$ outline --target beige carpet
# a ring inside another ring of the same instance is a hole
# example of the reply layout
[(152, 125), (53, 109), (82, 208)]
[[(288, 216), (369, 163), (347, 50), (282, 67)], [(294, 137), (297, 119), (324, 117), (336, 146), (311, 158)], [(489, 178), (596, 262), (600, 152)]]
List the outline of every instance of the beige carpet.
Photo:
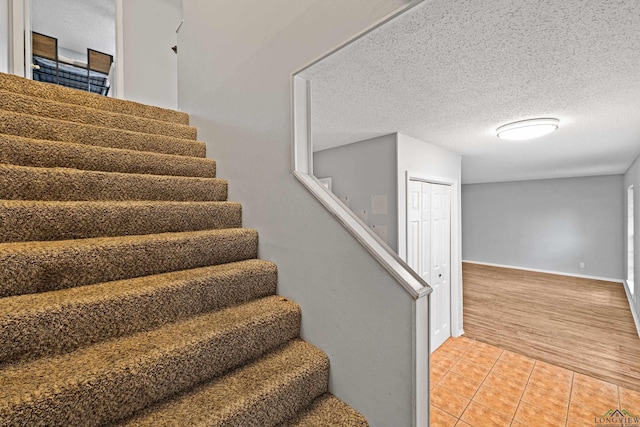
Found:
[(275, 264), (258, 259), (258, 232), (242, 227), (240, 204), (227, 201), (227, 181), (216, 177), (216, 162), (205, 157), (205, 143), (199, 142), (186, 114), (104, 97), (0, 73), (0, 426), (86, 426), (90, 425), (159, 426), (367, 426), (365, 418), (328, 393), (329, 360), (322, 351), (299, 339), (301, 313), (298, 304), (276, 295), (277, 271)]

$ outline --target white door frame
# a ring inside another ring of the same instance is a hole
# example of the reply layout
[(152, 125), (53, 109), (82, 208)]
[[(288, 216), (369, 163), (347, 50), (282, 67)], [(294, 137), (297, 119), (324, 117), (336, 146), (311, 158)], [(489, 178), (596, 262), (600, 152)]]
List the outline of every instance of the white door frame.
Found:
[(124, 0), (115, 0), (115, 27), (116, 47), (114, 59), (115, 63), (115, 86), (114, 97), (120, 99), (125, 99), (124, 88)]
[(25, 15), (25, 0), (9, 0), (9, 17), (10, 31), (8, 39), (8, 44), (9, 60), (8, 69), (10, 73), (23, 77), (25, 76)]
[(405, 229), (403, 232), (405, 237), (405, 246), (403, 251), (406, 259), (408, 240), (408, 225), (409, 181), (413, 180), (436, 184), (451, 186), (451, 216), (450, 220), (451, 228), (450, 261), (451, 265), (450, 280), (450, 297), (451, 305), (450, 309), (451, 333), (454, 338), (464, 334), (462, 319), (462, 275), (461, 252), (461, 238), (460, 229), (461, 225), (460, 210), (460, 185), (458, 180), (431, 175), (426, 175), (421, 173), (406, 171), (405, 176), (405, 194), (406, 192), (404, 212), (405, 218)]
[[(28, 78), (32, 78), (32, 70), (28, 63), (31, 57), (31, 43), (28, 37), (31, 31), (31, 0), (10, 0), (9, 4), (10, 8), (10, 23), (11, 29), (8, 42), (9, 60), (9, 72), (16, 75)], [(115, 8), (115, 20), (116, 50), (114, 58), (116, 66), (115, 75), (116, 73), (115, 98), (124, 99), (124, 67), (123, 63), (124, 51), (124, 0), (114, 0)]]

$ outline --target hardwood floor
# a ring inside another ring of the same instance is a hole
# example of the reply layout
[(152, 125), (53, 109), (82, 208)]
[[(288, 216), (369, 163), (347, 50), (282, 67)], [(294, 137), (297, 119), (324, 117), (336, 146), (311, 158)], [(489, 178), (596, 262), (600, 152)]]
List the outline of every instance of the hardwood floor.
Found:
[(465, 336), (631, 389), (640, 391), (640, 342), (622, 285), (617, 283), (473, 264), (463, 262), (463, 295)]

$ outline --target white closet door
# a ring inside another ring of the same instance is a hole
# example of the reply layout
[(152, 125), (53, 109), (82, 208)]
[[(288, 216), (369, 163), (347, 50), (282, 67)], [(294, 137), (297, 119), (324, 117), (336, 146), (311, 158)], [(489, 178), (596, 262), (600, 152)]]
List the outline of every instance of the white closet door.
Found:
[(431, 351), (435, 350), (451, 336), (451, 327), (450, 320), (451, 316), (450, 255), (451, 223), (450, 225), (451, 207), (450, 186), (445, 185), (431, 184), (431, 279), (430, 284), (433, 289), (431, 297)]
[(451, 334), (450, 317), (451, 313), (450, 280), (450, 240), (451, 236), (450, 227), (451, 203), (450, 186), (410, 180), (408, 192), (407, 251), (407, 263), (412, 268), (434, 289), (430, 297), (431, 351), (439, 347)]

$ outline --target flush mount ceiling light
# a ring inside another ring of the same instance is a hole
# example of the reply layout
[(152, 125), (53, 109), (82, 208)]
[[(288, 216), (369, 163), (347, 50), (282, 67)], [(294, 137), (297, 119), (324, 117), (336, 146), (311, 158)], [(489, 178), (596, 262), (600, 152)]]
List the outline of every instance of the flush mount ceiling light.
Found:
[(502, 139), (518, 141), (536, 138), (550, 133), (554, 131), (558, 128), (559, 120), (552, 118), (540, 118), (536, 119), (532, 119), (515, 122), (504, 125), (496, 129), (497, 136)]

